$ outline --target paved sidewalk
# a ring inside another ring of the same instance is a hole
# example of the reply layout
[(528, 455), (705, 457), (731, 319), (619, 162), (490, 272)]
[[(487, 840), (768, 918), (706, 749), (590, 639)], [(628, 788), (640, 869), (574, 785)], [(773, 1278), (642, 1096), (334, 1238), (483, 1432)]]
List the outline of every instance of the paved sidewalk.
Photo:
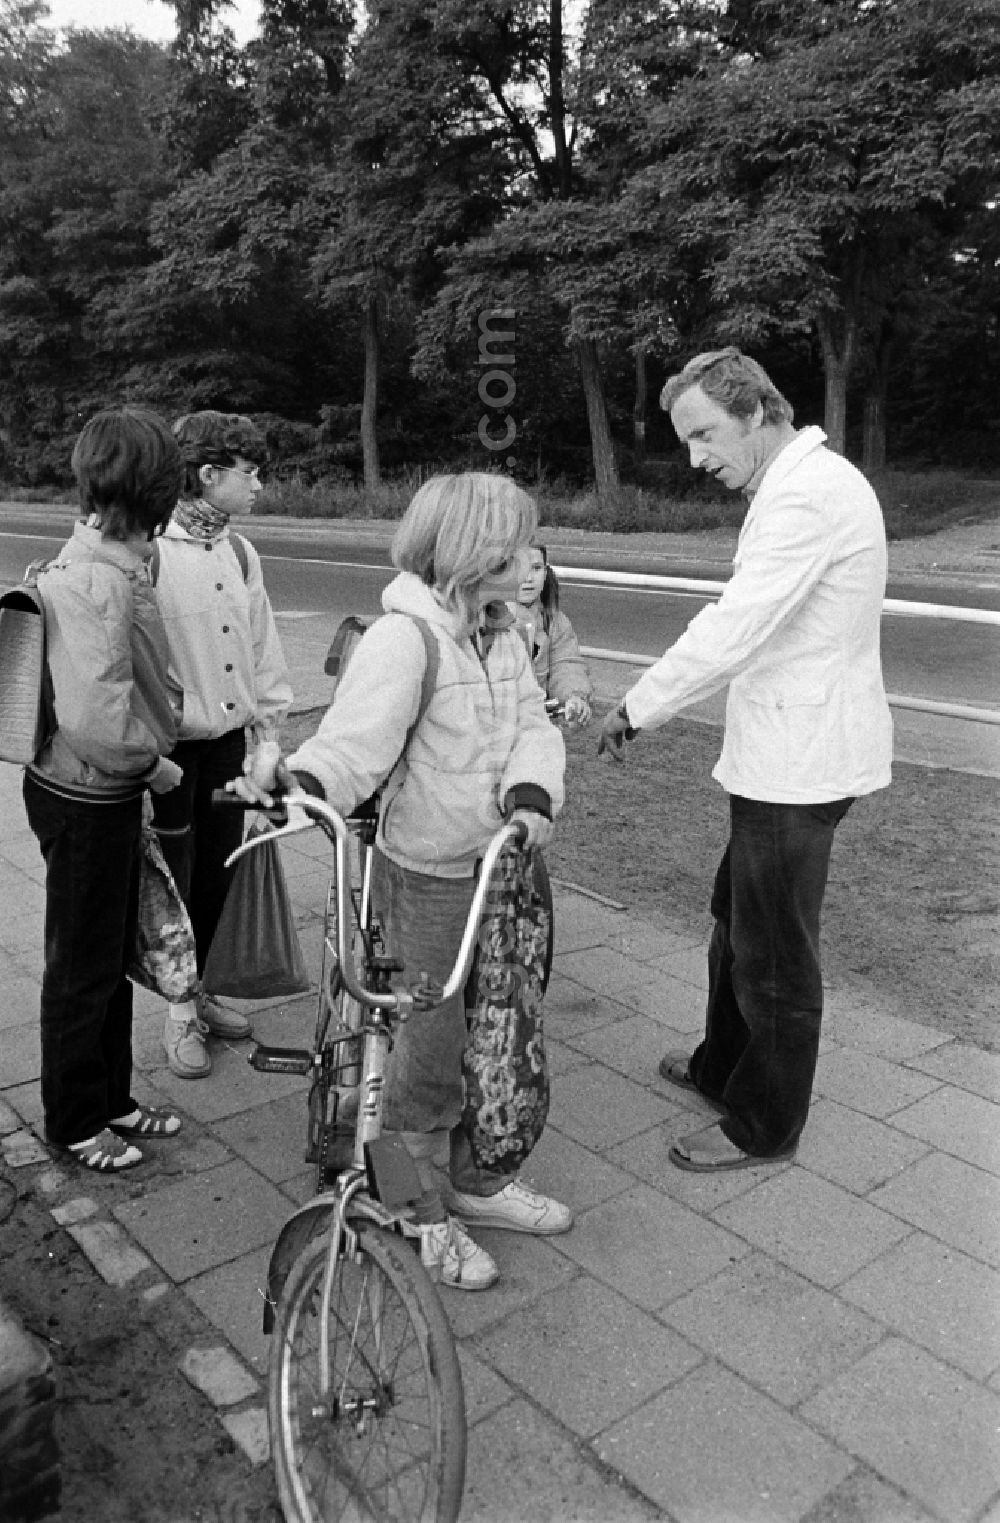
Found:
[[(668, 922), (642, 924), (579, 892), (557, 895), (557, 957), (545, 1013), (554, 1092), (548, 1127), (525, 1176), (573, 1205), (577, 1222), (568, 1236), (545, 1240), (482, 1232), (503, 1273), (497, 1289), (477, 1296), (442, 1291), (460, 1346), (471, 1429), (463, 1523), (882, 1523), (1000, 1523), (1000, 1058), (901, 1017), (860, 982), (830, 990), (811, 1118), (794, 1164), (709, 1179), (675, 1170), (666, 1159), (670, 1140), (697, 1125), (703, 1114), (656, 1075), (665, 1048), (692, 1046), (704, 1022), (705, 949)], [(112, 1181), (55, 1160), (40, 1141), (38, 1000), (42, 950), (43, 869), (20, 802), (20, 771), (0, 763), (0, 1126), (1, 1174), (13, 1171), (78, 1243), (115, 1295), (150, 1303), (184, 1296), (204, 1329), (177, 1372), (229, 1431), (268, 1492), (262, 1290), (270, 1248), (288, 1214), (311, 1194), (312, 1171), (303, 1164), (304, 1082), (252, 1072), (244, 1048), (215, 1045), (213, 1077), (191, 1084), (169, 1074), (160, 1045), (162, 1003), (137, 993), (136, 1095), (175, 1106), (186, 1121), (180, 1139), (149, 1146), (146, 1166)], [(324, 844), (312, 835), (282, 848), (305, 948), (316, 971), (327, 873)], [(904, 568), (983, 578), (1000, 561), (1000, 524), (950, 531)], [(312, 997), (260, 1006), (253, 1017), (262, 1041), (307, 1043), (314, 1011)], [(302, 704), (325, 701), (315, 656), (327, 632), (283, 627)], [(709, 536), (691, 536), (703, 560)]]
[[(794, 1165), (709, 1179), (677, 1171), (666, 1159), (671, 1137), (697, 1126), (702, 1114), (656, 1075), (663, 1050), (692, 1044), (703, 1023), (705, 950), (668, 923), (640, 923), (580, 893), (557, 897), (558, 951), (546, 1010), (554, 1095), (548, 1128), (525, 1174), (574, 1206), (577, 1223), (568, 1235), (547, 1241), (483, 1231), (503, 1273), (499, 1287), (481, 1295), (442, 1291), (460, 1347), (471, 1427), (463, 1523), (632, 1523), (662, 1517), (681, 1523), (958, 1523), (1000, 1519), (1000, 1059), (890, 1012), (860, 986), (830, 992), (812, 1115)], [(135, 1040), (138, 1097), (175, 1106), (186, 1121), (181, 1139), (148, 1145), (149, 1164), (114, 1181), (73, 1169), (40, 1144), (38, 990), (41, 961), (42, 863), (23, 818), (18, 770), (0, 766), (0, 975), (0, 1130), (4, 1169), (39, 1197), (121, 1298), (185, 1297), (201, 1315), (203, 1333), (182, 1361), (192, 1401), (210, 1403), (268, 1490), (264, 1396), (267, 1342), (259, 1329), (267, 1258), (283, 1220), (312, 1190), (303, 1157), (304, 1082), (253, 1073), (243, 1050), (215, 1044), (213, 1077), (192, 1084), (172, 1077), (160, 1052), (161, 1003), (140, 991)], [(323, 843), (312, 835), (282, 848), (305, 947), (315, 967), (327, 870)], [(314, 1002), (306, 997), (259, 1007), (255, 1026), (263, 1041), (307, 1042)]]

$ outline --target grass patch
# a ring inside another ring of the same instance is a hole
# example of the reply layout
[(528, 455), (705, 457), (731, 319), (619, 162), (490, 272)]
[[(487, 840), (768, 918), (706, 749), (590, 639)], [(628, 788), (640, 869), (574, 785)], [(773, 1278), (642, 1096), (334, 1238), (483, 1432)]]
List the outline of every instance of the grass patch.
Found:
[[(739, 493), (720, 498), (704, 492), (686, 496), (624, 484), (615, 503), (601, 504), (593, 490), (573, 490), (566, 483), (525, 483), (538, 502), (540, 525), (551, 528), (568, 527), (584, 531), (630, 533), (680, 533), (738, 526), (745, 515), (745, 505)], [(888, 538), (898, 540), (923, 536), (957, 524), (986, 520), (1000, 514), (1000, 481), (965, 476), (961, 472), (885, 470), (872, 480), (883, 509)], [(373, 491), (351, 481), (332, 479), (314, 482), (298, 476), (268, 482), (255, 510), (260, 514), (312, 519), (399, 520), (418, 487), (433, 471), (411, 472), (383, 483)], [(11, 500), (28, 500), (32, 494), (23, 491)]]

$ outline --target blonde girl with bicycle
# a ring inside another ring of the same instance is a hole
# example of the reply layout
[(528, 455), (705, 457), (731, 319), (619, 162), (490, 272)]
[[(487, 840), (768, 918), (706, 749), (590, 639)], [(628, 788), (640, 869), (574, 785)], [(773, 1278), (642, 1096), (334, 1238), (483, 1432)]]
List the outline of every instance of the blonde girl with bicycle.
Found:
[[(433, 477), (417, 491), (392, 542), (392, 559), (398, 573), (381, 597), (386, 616), (375, 621), (359, 642), (319, 731), (282, 764), (274, 748), (261, 750), (237, 791), (266, 803), (277, 780), (323, 797), (345, 817), (383, 784), (371, 896), (391, 955), (443, 985), (452, 969), (472, 900), (477, 861), (503, 820), (523, 820), (529, 846), (545, 846), (562, 803), (565, 750), (560, 732), (548, 720), (526, 649), (506, 603), (514, 600), (527, 571), (529, 545), (537, 524), (535, 502), (507, 478), (481, 473)], [(485, 1290), (499, 1278), (494, 1259), (468, 1236), (463, 1224), (550, 1235), (572, 1226), (570, 1209), (510, 1178), (477, 1167), (460, 1121), (463, 1103), (462, 1060), (467, 1034), (464, 1000), (458, 995), (412, 1016), (396, 1034), (386, 1076), (384, 1126), (400, 1135), (418, 1170), (424, 1192), (413, 1208), (423, 1261), (447, 1284), (466, 1290)], [(415, 731), (427, 655), (418, 619), (428, 626), (440, 650), (435, 691)]]

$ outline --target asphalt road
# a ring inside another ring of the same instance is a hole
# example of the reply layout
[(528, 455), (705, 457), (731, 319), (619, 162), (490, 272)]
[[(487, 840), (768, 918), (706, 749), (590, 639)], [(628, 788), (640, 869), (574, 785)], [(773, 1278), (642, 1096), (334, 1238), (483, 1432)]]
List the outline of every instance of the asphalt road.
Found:
[[(299, 619), (315, 630), (317, 614), (330, 634), (345, 613), (376, 614), (381, 591), (392, 574), (386, 546), (373, 535), (360, 544), (344, 544), (341, 532), (315, 524), (289, 526), (256, 521), (250, 531), (261, 552), (271, 600), (285, 627)], [(886, 615), (883, 622), (883, 663), (887, 688), (892, 693), (982, 707), (997, 705), (1000, 664), (1000, 626)], [(574, 584), (563, 586), (563, 603), (584, 645), (650, 656), (661, 654), (708, 599), (695, 593)], [(30, 560), (53, 554), (67, 534), (73, 515), (72, 508), (47, 509), (6, 505), (0, 509), (0, 584), (16, 584)], [(918, 582), (894, 578), (887, 592), (891, 599), (1000, 609), (1000, 587), (932, 581), (925, 576)], [(645, 555), (632, 569), (718, 582), (725, 579), (727, 569), (716, 562), (679, 564)], [(560, 551), (553, 558), (564, 564), (627, 570), (620, 557), (612, 560), (593, 552)], [(973, 730), (995, 732), (981, 736), (989, 756), (1000, 736), (998, 727), (966, 726), (960, 737)], [(41, 514), (54, 516), (42, 533)], [(926, 759), (949, 764), (928, 752)]]

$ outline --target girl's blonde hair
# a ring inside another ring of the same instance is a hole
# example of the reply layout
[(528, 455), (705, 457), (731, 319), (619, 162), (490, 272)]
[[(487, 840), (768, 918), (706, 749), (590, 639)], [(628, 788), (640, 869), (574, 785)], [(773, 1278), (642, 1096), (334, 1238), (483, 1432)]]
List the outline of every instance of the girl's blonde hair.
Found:
[(500, 574), (518, 550), (527, 546), (538, 525), (535, 501), (507, 478), (487, 473), (472, 472), (432, 477), (415, 494), (394, 537), (390, 556), (397, 569), (410, 572), (438, 591), (445, 606), (472, 619), (477, 612), (479, 587), (486, 577)]

